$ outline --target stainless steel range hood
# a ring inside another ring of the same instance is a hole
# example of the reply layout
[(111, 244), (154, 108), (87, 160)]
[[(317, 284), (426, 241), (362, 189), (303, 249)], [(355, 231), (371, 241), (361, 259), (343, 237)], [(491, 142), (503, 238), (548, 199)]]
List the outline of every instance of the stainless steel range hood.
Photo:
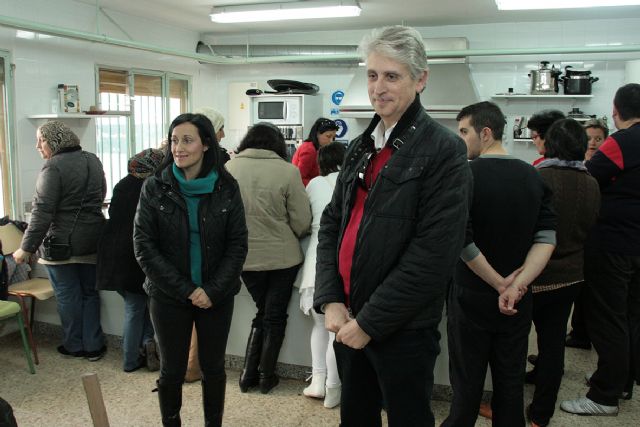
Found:
[[(439, 58), (435, 60), (429, 61), (429, 72), (426, 87), (420, 97), (422, 104), (432, 117), (438, 119), (455, 119), (460, 110), (464, 107), (479, 101), (479, 97), (471, 76), (469, 67), (465, 57), (456, 57), (452, 58)], [(367, 76), (365, 67), (358, 67), (339, 107), (341, 117), (350, 118), (370, 118), (375, 114), (368, 98), (367, 85)], [(466, 38), (448, 38), (444, 39), (424, 39), (427, 50), (459, 50), (466, 49), (468, 44)]]

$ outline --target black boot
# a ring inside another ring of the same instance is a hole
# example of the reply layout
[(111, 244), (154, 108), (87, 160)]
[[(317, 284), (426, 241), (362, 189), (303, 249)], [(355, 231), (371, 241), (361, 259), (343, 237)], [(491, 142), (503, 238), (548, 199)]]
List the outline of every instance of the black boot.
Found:
[(181, 427), (180, 411), (182, 402), (182, 384), (165, 384), (159, 380), (156, 382), (157, 386), (159, 402), (162, 419), (162, 425), (165, 427)]
[(275, 371), (278, 357), (284, 337), (284, 333), (278, 333), (268, 332), (264, 337), (260, 362), (260, 390), (262, 394), (266, 394), (280, 382)]
[(245, 393), (252, 387), (258, 386), (259, 382), (259, 375), (258, 368), (263, 341), (263, 330), (260, 328), (252, 328), (248, 339), (247, 344), (244, 362), (244, 367), (239, 379), (239, 384), (241, 392)]
[(226, 375), (224, 374), (216, 378), (211, 379), (203, 378), (201, 383), (202, 387), (202, 394), (205, 422), (205, 427), (218, 427), (222, 426), (225, 396), (226, 380)]

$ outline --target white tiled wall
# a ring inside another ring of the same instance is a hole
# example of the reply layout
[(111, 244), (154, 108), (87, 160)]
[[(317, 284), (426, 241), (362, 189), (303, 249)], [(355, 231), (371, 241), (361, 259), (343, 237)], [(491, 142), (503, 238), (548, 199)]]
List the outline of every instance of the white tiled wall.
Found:
[[(227, 114), (227, 87), (230, 82), (257, 81), (265, 90), (266, 80), (277, 78), (291, 79), (314, 83), (319, 86), (325, 115), (330, 116), (332, 91), (346, 90), (356, 68), (318, 64), (283, 64), (232, 66), (203, 65), (194, 61), (103, 45), (57, 38), (27, 40), (16, 38), (16, 30), (0, 26), (0, 49), (9, 51), (15, 66), (15, 116), (20, 194), (22, 200), (30, 200), (36, 177), (42, 163), (34, 149), (37, 121), (27, 119), (28, 115), (50, 112), (51, 101), (55, 99), (57, 83), (79, 84), (81, 105), (85, 108), (94, 103), (95, 71), (96, 64), (120, 67), (161, 70), (191, 75), (193, 84), (192, 107), (209, 106)], [(592, 43), (612, 43), (635, 44), (640, 38), (640, 19), (496, 24), (420, 28), (424, 37), (468, 37), (472, 49), (579, 46)], [(569, 61), (580, 62), (572, 65), (589, 67), (600, 80), (593, 85), (594, 98), (575, 102), (585, 113), (609, 116), (614, 92), (624, 81), (624, 60), (640, 58), (640, 54), (559, 55), (516, 57), (472, 57), (470, 66), (481, 100), (489, 100), (494, 93), (506, 91), (511, 86), (517, 92), (529, 90), (527, 73), (542, 59), (563, 66)], [(90, 32), (97, 32), (125, 40), (130, 36), (133, 40), (185, 51), (193, 51), (200, 36), (191, 31), (113, 12), (109, 12), (126, 34), (102, 16), (97, 25), (95, 7), (86, 3), (69, 0), (0, 0), (0, 14), (37, 22)], [(357, 44), (364, 31), (347, 30), (338, 32), (224, 37), (212, 37), (217, 42), (244, 43), (248, 40), (252, 43), (338, 43)], [(290, 310), (292, 326), (283, 350), (284, 360), (291, 363), (307, 364), (309, 355), (290, 346), (305, 346), (310, 323), (295, 306), (295, 297)], [(233, 354), (242, 354), (249, 319), (253, 314), (252, 303), (246, 294), (241, 294), (228, 349)], [(516, 115), (529, 114), (544, 108), (558, 108), (566, 112), (574, 105), (569, 101), (554, 102), (533, 100), (508, 102), (501, 99), (499, 104), (510, 118)], [(112, 292), (103, 297), (103, 324), (107, 332), (121, 334), (122, 300)], [(92, 147), (92, 119), (71, 123), (82, 136), (84, 147)], [(38, 310), (40, 319), (57, 324), (54, 300), (42, 304)], [(525, 160), (536, 157), (531, 147), (518, 143), (508, 147)], [(368, 121), (347, 119), (349, 130), (347, 137), (353, 138), (364, 129)], [(230, 135), (227, 144), (233, 146), (233, 138), (239, 139), (242, 135)]]

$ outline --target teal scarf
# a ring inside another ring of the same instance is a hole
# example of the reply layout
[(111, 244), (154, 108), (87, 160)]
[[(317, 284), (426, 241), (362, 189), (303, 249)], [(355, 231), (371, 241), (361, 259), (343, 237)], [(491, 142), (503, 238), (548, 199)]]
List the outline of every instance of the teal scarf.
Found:
[(202, 195), (212, 193), (218, 178), (218, 173), (213, 169), (206, 177), (189, 180), (186, 179), (181, 169), (174, 163), (172, 167), (173, 173), (179, 185), (180, 192), (186, 201), (189, 223), (190, 253), (190, 259), (191, 279), (199, 288), (202, 284), (202, 257), (198, 216), (198, 207)]

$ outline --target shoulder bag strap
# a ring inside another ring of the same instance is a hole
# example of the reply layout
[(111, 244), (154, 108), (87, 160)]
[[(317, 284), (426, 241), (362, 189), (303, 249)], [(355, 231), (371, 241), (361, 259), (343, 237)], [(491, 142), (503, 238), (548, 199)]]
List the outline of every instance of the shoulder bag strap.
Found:
[(71, 236), (74, 230), (80, 213), (83, 207), (84, 201), (88, 191), (88, 189), (90, 174), (89, 160), (87, 156), (83, 152), (83, 156), (85, 157), (87, 168), (87, 177), (85, 183), (85, 188), (80, 204), (80, 206), (76, 212), (73, 223), (71, 231), (69, 233), (68, 239), (70, 243)]

